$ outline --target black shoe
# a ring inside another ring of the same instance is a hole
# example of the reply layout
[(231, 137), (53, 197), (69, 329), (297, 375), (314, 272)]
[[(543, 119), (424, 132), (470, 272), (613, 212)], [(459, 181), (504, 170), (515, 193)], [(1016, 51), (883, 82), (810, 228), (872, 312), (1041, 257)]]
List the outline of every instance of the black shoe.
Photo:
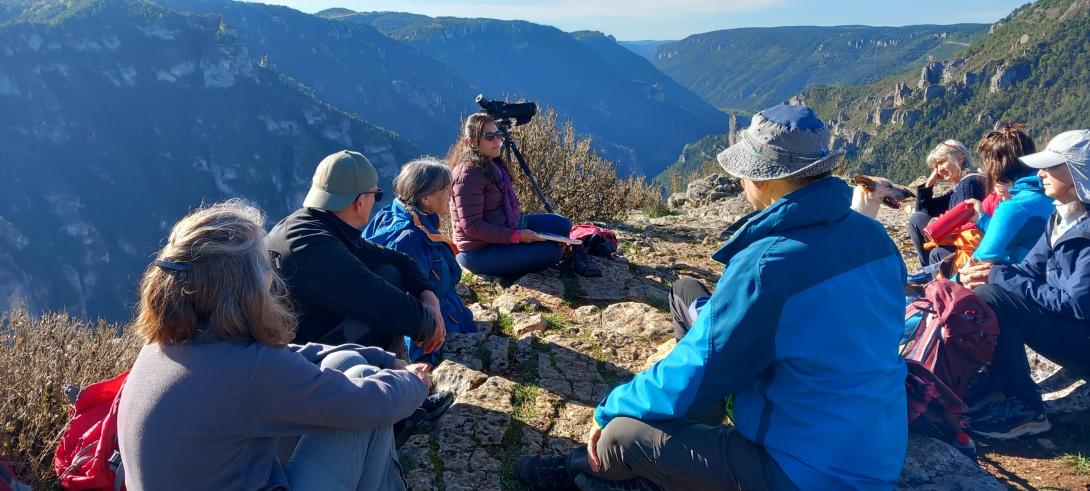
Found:
[(1051, 429), (1050, 423), (1042, 410), (1033, 410), (1025, 407), (1021, 401), (1015, 398), (1008, 398), (1004, 401), (994, 405), (993, 409), (986, 415), (977, 420), (972, 421), (969, 430), (978, 435), (991, 438), (1003, 440), (1045, 433)]
[(602, 270), (595, 264), (581, 248), (573, 250), (571, 259), (573, 271), (580, 276), (589, 277), (602, 277)]
[(396, 422), (393, 426), (395, 441), (395, 448), (400, 448), (413, 434), (417, 433), (420, 426), (424, 421), (428, 413), (423, 408), (417, 408), (412, 415), (400, 421)]
[(584, 491), (663, 491), (660, 487), (654, 483), (644, 478), (637, 478), (620, 481), (610, 481), (601, 479), (585, 474), (580, 474), (575, 478), (575, 482), (579, 490)]
[(456, 398), (452, 392), (443, 392), (431, 395), (427, 397), (420, 407), (426, 412), (425, 421), (435, 421), (440, 417), (450, 408)]
[(540, 491), (566, 491), (578, 489), (574, 479), (574, 473), (569, 469), (568, 462), (569, 458), (565, 455), (555, 456), (538, 456), (524, 455), (518, 459), (515, 465), (516, 475), (521, 482), (533, 490)]

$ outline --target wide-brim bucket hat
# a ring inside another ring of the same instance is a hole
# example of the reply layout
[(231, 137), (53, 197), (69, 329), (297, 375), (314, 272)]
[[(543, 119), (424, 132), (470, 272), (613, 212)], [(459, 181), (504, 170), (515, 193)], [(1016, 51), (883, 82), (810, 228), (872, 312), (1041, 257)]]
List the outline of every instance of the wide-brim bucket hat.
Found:
[(829, 151), (829, 130), (809, 107), (783, 104), (766, 109), (754, 115), (750, 126), (743, 131), (738, 142), (717, 155), (717, 161), (725, 171), (736, 178), (757, 181), (811, 177), (830, 172), (843, 154), (843, 150)]

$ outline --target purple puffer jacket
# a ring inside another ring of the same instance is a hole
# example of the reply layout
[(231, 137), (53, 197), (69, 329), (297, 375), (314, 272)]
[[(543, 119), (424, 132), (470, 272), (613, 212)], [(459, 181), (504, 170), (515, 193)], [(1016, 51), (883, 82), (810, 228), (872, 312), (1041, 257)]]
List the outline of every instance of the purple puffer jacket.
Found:
[[(489, 179), (482, 169), (467, 165), (459, 165), (453, 172), (453, 194), (450, 210), (455, 242), (461, 252), (478, 250), (492, 244), (509, 244), (519, 224), (510, 222), (508, 206), (504, 199), (504, 193), (496, 183)], [(518, 203), (514, 203), (514, 215), (518, 216)]]

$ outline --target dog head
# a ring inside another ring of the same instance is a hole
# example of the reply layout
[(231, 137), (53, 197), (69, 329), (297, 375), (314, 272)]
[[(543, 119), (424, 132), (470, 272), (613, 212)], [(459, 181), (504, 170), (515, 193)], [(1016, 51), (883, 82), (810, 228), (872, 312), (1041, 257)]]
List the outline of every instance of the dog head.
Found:
[(869, 195), (870, 199), (875, 199), (892, 208), (899, 209), (902, 201), (915, 197), (914, 193), (903, 187), (897, 185), (886, 178), (857, 174), (853, 176), (852, 180), (865, 194)]

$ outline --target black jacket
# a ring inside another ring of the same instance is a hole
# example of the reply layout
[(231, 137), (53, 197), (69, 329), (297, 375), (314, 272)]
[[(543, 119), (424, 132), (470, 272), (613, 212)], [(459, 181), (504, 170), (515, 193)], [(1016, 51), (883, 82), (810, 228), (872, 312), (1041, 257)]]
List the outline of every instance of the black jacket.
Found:
[[(410, 256), (363, 240), (359, 231), (328, 211), (310, 208), (301, 208), (282, 220), (271, 230), (266, 239), (266, 246), (273, 254), (275, 266), (287, 284), (299, 321), (295, 343), (316, 342), (348, 317), (375, 329), (421, 341), (431, 338), (435, 329), (435, 321), (417, 298), (424, 290), (431, 290), (430, 284)], [(374, 269), (383, 265), (393, 266), (401, 273), (402, 289), (394, 286), (375, 273)]]

